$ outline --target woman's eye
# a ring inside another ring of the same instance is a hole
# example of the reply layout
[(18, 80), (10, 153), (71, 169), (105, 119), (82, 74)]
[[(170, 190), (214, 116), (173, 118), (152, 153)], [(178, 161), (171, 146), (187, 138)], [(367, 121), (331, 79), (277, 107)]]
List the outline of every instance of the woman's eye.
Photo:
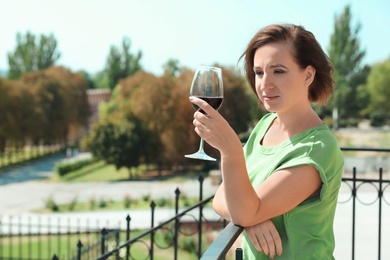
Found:
[(274, 73), (277, 74), (281, 74), (285, 72), (282, 70), (275, 70)]
[(255, 74), (260, 76), (264, 74), (263, 71), (255, 71)]

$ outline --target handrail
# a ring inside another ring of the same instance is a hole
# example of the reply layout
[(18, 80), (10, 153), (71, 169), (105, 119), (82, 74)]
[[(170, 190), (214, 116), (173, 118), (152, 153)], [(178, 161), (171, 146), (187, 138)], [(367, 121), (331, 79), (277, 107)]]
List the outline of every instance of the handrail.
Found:
[(362, 151), (379, 152), (390, 152), (390, 148), (381, 148), (365, 147), (341, 147), (339, 148), (343, 151)]
[(201, 260), (219, 260), (224, 258), (228, 251), (241, 233), (242, 233), (243, 229), (243, 227), (235, 225), (231, 222), (229, 222), (229, 224), (223, 229), (218, 237), (213, 241), (212, 246), (209, 246), (208, 248), (203, 255), (202, 254)]

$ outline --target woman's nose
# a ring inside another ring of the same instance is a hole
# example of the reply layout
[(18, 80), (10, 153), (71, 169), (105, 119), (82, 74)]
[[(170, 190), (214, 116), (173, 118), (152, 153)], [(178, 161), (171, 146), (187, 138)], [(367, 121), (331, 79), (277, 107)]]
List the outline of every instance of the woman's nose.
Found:
[(272, 78), (267, 74), (265, 73), (262, 75), (263, 76), (258, 78), (258, 87), (262, 90), (269, 88), (272, 88)]

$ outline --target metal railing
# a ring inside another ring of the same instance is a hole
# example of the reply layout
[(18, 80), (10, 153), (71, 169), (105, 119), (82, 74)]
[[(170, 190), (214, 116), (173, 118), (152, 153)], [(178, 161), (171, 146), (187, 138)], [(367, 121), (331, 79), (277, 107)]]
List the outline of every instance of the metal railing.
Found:
[[(203, 200), (203, 182), (204, 178), (201, 175), (198, 180), (200, 184), (199, 195), (199, 202), (192, 206), (179, 212), (179, 198), (180, 192), (177, 188), (175, 192), (176, 196), (175, 201), (175, 216), (172, 217), (156, 226), (154, 226), (155, 208), (155, 204), (152, 200), (151, 207), (151, 228), (137, 236), (131, 239), (130, 236), (131, 232), (130, 225), (131, 216), (127, 216), (128, 223), (126, 231), (126, 241), (113, 249), (101, 255), (97, 260), (105, 260), (123, 250), (125, 250), (124, 259), (137, 259), (131, 253), (131, 247), (138, 243), (144, 244), (146, 253), (148, 254), (141, 259), (154, 259), (155, 247), (164, 250), (171, 248), (173, 249), (172, 259), (179, 259), (178, 252), (180, 246), (179, 239), (180, 236), (196, 236), (197, 243), (193, 242), (193, 249), (190, 253), (196, 254), (200, 258), (202, 254), (203, 250), (202, 246), (205, 232), (204, 226), (211, 225), (218, 226), (222, 229), (227, 223), (220, 218), (216, 220), (211, 220), (207, 218), (203, 211), (206, 204), (210, 203), (214, 196), (211, 196)], [(156, 232), (167, 231), (170, 237), (165, 245), (161, 245), (155, 238)], [(186, 216), (190, 216), (192, 220), (187, 223), (181, 219)], [(186, 224), (190, 224), (194, 223), (195, 227), (185, 230)], [(199, 211), (195, 213), (190, 213), (195, 210)], [(197, 218), (194, 214), (197, 214)]]

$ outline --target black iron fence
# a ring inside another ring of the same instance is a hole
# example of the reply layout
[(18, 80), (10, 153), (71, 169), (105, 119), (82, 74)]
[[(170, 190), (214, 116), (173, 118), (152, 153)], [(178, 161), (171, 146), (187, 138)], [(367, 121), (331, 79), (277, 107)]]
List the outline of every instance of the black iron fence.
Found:
[[(219, 218), (213, 211), (210, 205), (213, 196), (203, 199), (203, 177), (199, 177), (199, 203), (179, 209), (180, 189), (175, 189), (175, 197), (174, 216), (156, 224), (155, 217), (159, 212), (153, 200), (150, 205), (150, 228), (141, 230), (132, 227), (131, 216), (124, 216), (125, 226), (110, 227), (108, 224), (96, 225), (79, 221), (75, 223), (50, 219), (33, 222), (19, 219), (0, 218), (0, 259), (114, 259), (153, 259), (160, 255), (165, 259), (183, 259), (179, 254), (186, 253), (192, 259), (242, 259), (242, 250), (233, 244), (241, 236), (242, 228), (238, 227)], [(357, 204), (370, 205), (370, 212), (376, 211), (376, 215), (364, 220), (375, 223), (368, 227), (376, 233), (375, 238), (370, 242), (375, 244), (376, 250), (370, 252), (370, 256), (362, 259), (383, 259), (384, 244), (390, 242), (390, 226), (389, 217), (384, 217), (389, 211), (384, 211), (385, 206), (390, 206), (390, 178), (384, 178), (384, 172), (389, 170), (386, 166), (381, 168), (375, 173), (362, 177), (354, 166), (343, 178), (343, 195), (339, 199), (340, 205), (350, 205), (347, 222), (349, 226), (348, 235), (351, 244), (341, 250), (348, 251), (348, 256), (341, 259), (355, 259), (360, 247), (356, 244), (357, 234), (366, 223), (357, 222), (358, 216), (363, 213), (357, 211)], [(353, 152), (358, 151), (383, 153), (390, 152), (390, 149), (356, 148), (342, 148), (343, 151)], [(370, 199), (366, 192), (370, 188), (374, 197)], [(390, 255), (389, 250), (384, 257)]]
[(109, 244), (119, 244), (119, 238), (120, 230), (117, 228), (104, 228), (110, 225), (106, 223), (90, 223), (88, 219), (72, 221), (70, 218), (65, 219), (57, 218), (54, 216), (43, 218), (39, 216), (29, 216), (25, 217), (21, 216), (15, 217), (11, 216), (0, 216), (0, 259), (18, 260), (31, 259), (94, 259), (107, 251)]
[(115, 228), (101, 228), (102, 224), (85, 222), (78, 220), (55, 220), (49, 217), (45, 219), (24, 219), (20, 217), (4, 216), (0, 217), (0, 259), (19, 260), (32, 259), (152, 259), (159, 255), (175, 259), (181, 259), (180, 254), (184, 254), (188, 257), (199, 258), (206, 248), (214, 239), (213, 234), (214, 230), (221, 230), (226, 226), (226, 222), (216, 215), (209, 205), (213, 196), (203, 199), (203, 183), (204, 179), (201, 175), (198, 179), (199, 183), (199, 202), (191, 206), (186, 206), (179, 211), (179, 202), (181, 198), (179, 189), (175, 190), (174, 216), (156, 225), (155, 216), (159, 212), (153, 200), (150, 205), (150, 227), (145, 231), (132, 228), (130, 215), (125, 217), (125, 228), (121, 225)]

